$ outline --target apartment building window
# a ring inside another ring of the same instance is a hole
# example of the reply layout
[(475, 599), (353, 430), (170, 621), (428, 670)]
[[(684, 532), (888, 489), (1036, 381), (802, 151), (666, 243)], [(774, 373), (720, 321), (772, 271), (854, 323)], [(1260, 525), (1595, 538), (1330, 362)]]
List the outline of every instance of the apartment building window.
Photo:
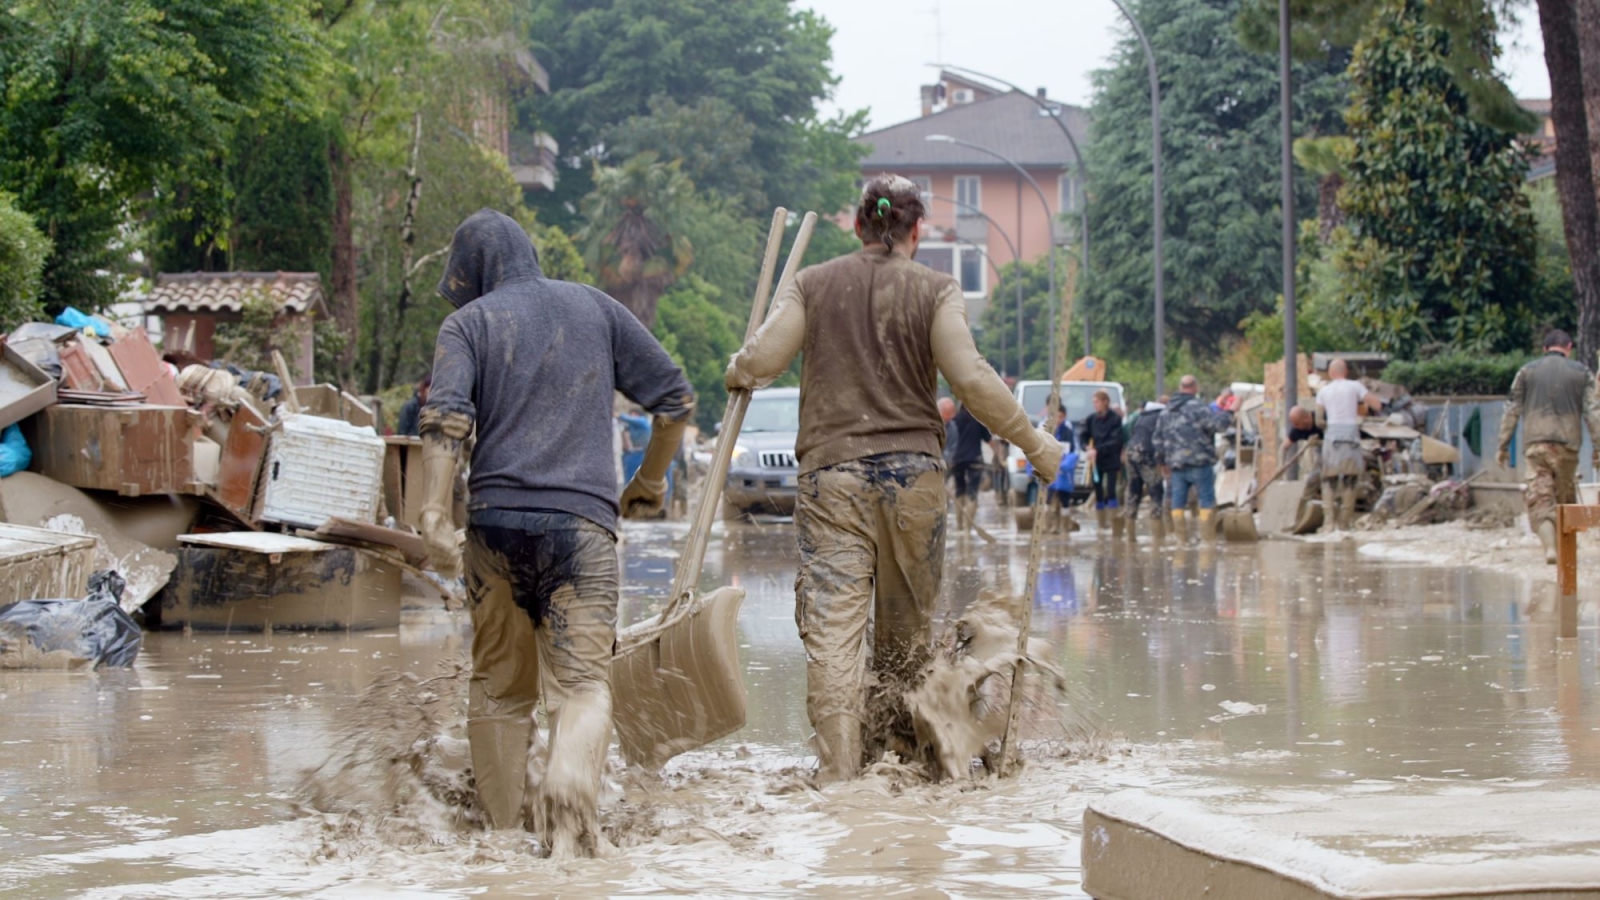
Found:
[(920, 198), (926, 210), (932, 213), (932, 182), (930, 177), (926, 176), (914, 176), (909, 179), (917, 186), (920, 193)]
[(971, 244), (928, 241), (924, 240), (919, 246), (916, 256), (917, 261), (939, 272), (955, 276), (960, 283), (964, 294), (970, 298), (983, 296), (987, 293), (985, 249)]
[(977, 176), (956, 176), (955, 180), (956, 200), (958, 204), (958, 215), (971, 215), (982, 208), (981, 197), (981, 178)]
[(1058, 177), (1059, 193), (1059, 208), (1062, 214), (1078, 212), (1083, 199), (1082, 192), (1082, 186), (1076, 174), (1072, 172), (1065, 172)]

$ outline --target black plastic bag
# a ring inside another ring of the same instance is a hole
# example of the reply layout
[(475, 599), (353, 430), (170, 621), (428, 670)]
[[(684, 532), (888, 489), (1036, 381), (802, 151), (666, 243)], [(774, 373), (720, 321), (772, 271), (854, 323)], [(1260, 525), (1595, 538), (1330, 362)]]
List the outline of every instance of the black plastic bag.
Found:
[(64, 650), (71, 658), (69, 665), (86, 664), (90, 666), (131, 666), (142, 644), (142, 633), (136, 622), (119, 605), (126, 581), (115, 571), (94, 572), (89, 581), (90, 594), (84, 599), (41, 599), (24, 601), (0, 607), (0, 657), (10, 657), (0, 663), (28, 667), (28, 661), (41, 655)]

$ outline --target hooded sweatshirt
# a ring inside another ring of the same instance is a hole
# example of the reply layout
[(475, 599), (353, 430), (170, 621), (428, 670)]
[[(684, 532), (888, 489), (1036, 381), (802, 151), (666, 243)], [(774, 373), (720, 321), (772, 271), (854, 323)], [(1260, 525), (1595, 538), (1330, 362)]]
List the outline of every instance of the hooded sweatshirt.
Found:
[(464, 416), (475, 423), (477, 438), (471, 461), (469, 509), (548, 510), (575, 514), (615, 532), (618, 503), (612, 424), (614, 390), (659, 417), (680, 422), (693, 413), (693, 391), (681, 371), (646, 328), (622, 305), (596, 288), (544, 278), (528, 235), (513, 219), (488, 209), (473, 214), (456, 231), (439, 293), (457, 307), (439, 329), (425, 427), (447, 415)]

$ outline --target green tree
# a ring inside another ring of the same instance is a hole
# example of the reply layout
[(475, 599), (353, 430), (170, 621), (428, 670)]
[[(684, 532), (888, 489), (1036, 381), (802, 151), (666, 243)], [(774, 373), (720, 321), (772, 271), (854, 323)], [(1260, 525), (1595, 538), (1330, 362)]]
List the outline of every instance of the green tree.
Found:
[(51, 250), (50, 240), (42, 234), (28, 215), (17, 208), (13, 197), (0, 190), (0, 332), (6, 332), (22, 323), (42, 316), (43, 309), (39, 301), (44, 267)]
[(0, 180), (52, 240), (54, 248), (44, 271), (44, 300), (51, 310), (74, 304), (95, 310), (112, 300), (117, 288), (116, 275), (128, 269), (131, 246), (118, 236), (129, 215), (155, 198), (163, 212), (217, 220), (203, 211), (220, 209), (227, 203), (227, 185), (216, 173), (226, 157), (233, 126), (257, 107), (312, 102), (309, 89), (326, 66), (325, 49), (308, 23), (308, 0), (54, 0), (17, 0), (0, 8)]
[[(1418, 11), (1429, 23), (1450, 32), (1449, 46), (1440, 63), (1466, 98), (1473, 118), (1496, 129), (1525, 133), (1536, 124), (1496, 72), (1498, 20), (1510, 12), (1514, 4), (1501, 0), (1427, 0)], [(1297, 59), (1312, 61), (1354, 47), (1374, 19), (1381, 16), (1388, 0), (1288, 0), (1291, 18), (1291, 49)], [(1243, 44), (1255, 51), (1277, 55), (1279, 0), (1243, 0), (1236, 20)]]
[[(1270, 312), (1281, 287), (1279, 83), (1275, 62), (1240, 46), (1233, 23), (1243, 0), (1140, 0), (1132, 8), (1148, 33), (1161, 68), (1166, 222), (1165, 288), (1168, 335), (1211, 355), (1238, 333), (1239, 323), (1253, 312)], [(1152, 339), (1151, 176), (1149, 93), (1144, 56), (1131, 34), (1118, 42), (1111, 68), (1095, 73), (1094, 127), (1088, 155), (1093, 178), (1089, 206), (1092, 255), (1085, 306), (1098, 334), (1110, 335), (1120, 352), (1149, 351)], [(1300, 134), (1337, 133), (1346, 90), (1342, 59), (1336, 56), (1295, 65), (1295, 131)], [(1304, 209), (1315, 209), (1317, 183), (1310, 173), (1297, 173), (1296, 202)]]
[[(603, 164), (613, 164), (646, 149), (658, 151), (666, 160), (681, 158), (700, 189), (735, 201), (744, 214), (759, 217), (773, 205), (832, 212), (849, 203), (860, 149), (849, 140), (865, 123), (861, 114), (821, 120), (815, 108), (837, 81), (829, 69), (832, 28), (811, 11), (795, 8), (786, 0), (535, 0), (529, 26), (537, 55), (550, 73), (551, 96), (531, 100), (525, 112), (530, 124), (554, 135), (567, 155), (597, 158)], [(573, 209), (590, 190), (591, 168), (564, 169), (555, 192), (535, 198), (544, 220), (574, 229)], [(748, 141), (748, 151), (729, 155)]]
[(743, 344), (744, 323), (720, 307), (715, 287), (692, 274), (680, 282), (660, 298), (654, 334), (684, 371), (697, 395), (696, 424), (709, 434), (723, 415), (727, 398), (723, 377), (729, 359)]
[(658, 299), (688, 268), (693, 259), (693, 245), (683, 230), (697, 206), (693, 183), (682, 173), (679, 161), (663, 163), (652, 152), (637, 155), (616, 168), (595, 167), (593, 192), (583, 200), (585, 224), (577, 235), (588, 268), (595, 273), (600, 287), (624, 304), (647, 327), (654, 327)]
[[(1527, 162), (1513, 135), (1472, 118), (1468, 95), (1456, 84), (1449, 67), (1451, 32), (1425, 17), (1421, 0), (1388, 0), (1357, 47), (1351, 66), (1353, 88), (1347, 118), (1352, 143), (1341, 204), (1351, 221), (1335, 258), (1347, 292), (1347, 311), (1365, 339), (1379, 349), (1405, 354), (1434, 341), (1477, 351), (1506, 349), (1523, 343), (1532, 300), (1535, 224), (1521, 189)], [(1477, 39), (1493, 42), (1492, 32)]]
[[(1055, 315), (1060, 316), (1063, 310), (1059, 298), (1052, 302), (1049, 290), (1048, 260), (1040, 259), (1032, 262), (1010, 263), (999, 268), (999, 277), (991, 292), (980, 322), (973, 322), (976, 341), (980, 351), (998, 372), (1033, 380), (1049, 379), (1051, 305), (1055, 305)], [(1082, 318), (1076, 308), (1065, 348), (1059, 348), (1065, 369), (1078, 358), (1077, 348), (1082, 346)], [(1018, 372), (1016, 288), (1018, 278), (1023, 283), (1023, 368)]]

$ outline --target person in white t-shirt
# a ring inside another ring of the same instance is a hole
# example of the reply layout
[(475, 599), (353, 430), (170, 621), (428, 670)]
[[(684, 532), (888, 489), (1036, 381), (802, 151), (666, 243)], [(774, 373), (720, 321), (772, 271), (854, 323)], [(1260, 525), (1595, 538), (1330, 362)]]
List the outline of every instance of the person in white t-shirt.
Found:
[(1328, 371), (1330, 381), (1319, 390), (1316, 399), (1318, 421), (1325, 429), (1321, 479), (1325, 531), (1346, 530), (1354, 519), (1357, 489), (1366, 464), (1360, 445), (1360, 423), (1368, 411), (1377, 412), (1382, 404), (1360, 382), (1349, 379), (1347, 362), (1337, 358), (1330, 365)]

